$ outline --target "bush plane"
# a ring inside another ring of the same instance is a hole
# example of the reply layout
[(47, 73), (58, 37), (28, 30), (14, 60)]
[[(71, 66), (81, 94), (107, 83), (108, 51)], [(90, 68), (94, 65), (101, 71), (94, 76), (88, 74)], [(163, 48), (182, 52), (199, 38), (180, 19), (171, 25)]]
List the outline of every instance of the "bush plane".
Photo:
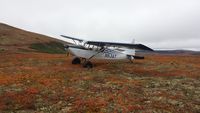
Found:
[(93, 66), (91, 59), (95, 59), (112, 60), (130, 60), (132, 63), (132, 60), (137, 59), (144, 59), (144, 57), (142, 56), (136, 56), (135, 54), (135, 50), (143, 50), (148, 51), (152, 51), (154, 50), (142, 44), (135, 44), (134, 42), (130, 43), (123, 43), (111, 42), (93, 41), (87, 41), (82, 39), (76, 38), (71, 37), (63, 35), (59, 35), (61, 36), (68, 39), (70, 39), (75, 43), (72, 43), (65, 45), (65, 49), (71, 54), (74, 56), (73, 61), (72, 59), (72, 64), (81, 64), (82, 62), (83, 67), (88, 68), (92, 68)]

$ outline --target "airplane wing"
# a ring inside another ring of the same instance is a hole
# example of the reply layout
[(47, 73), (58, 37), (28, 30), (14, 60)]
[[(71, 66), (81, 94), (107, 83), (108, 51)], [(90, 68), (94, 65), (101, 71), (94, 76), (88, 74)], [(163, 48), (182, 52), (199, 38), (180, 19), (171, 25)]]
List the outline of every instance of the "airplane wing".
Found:
[(75, 38), (63, 35), (59, 35), (65, 38), (66, 38), (74, 40), (81, 42), (85, 41), (82, 39)]
[(87, 41), (86, 44), (88, 44), (102, 47), (105, 46), (113, 46), (124, 47), (132, 49), (136, 49), (145, 50), (152, 51), (154, 50), (142, 44), (137, 44), (123, 43), (108, 42), (93, 41)]
[(86, 41), (82, 39), (71, 37), (63, 35), (59, 35), (65, 38), (72, 39), (74, 41), (84, 42), (86, 44), (93, 45), (101, 47), (108, 46), (113, 46), (124, 47), (132, 49), (136, 49), (145, 50), (152, 51), (154, 50), (142, 44), (137, 44), (123, 43), (109, 42), (94, 41)]

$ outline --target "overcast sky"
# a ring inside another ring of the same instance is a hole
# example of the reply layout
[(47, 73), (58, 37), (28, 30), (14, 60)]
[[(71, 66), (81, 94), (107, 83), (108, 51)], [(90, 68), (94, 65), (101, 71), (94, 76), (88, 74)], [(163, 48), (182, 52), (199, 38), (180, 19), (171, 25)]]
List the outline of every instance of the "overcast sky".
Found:
[(0, 0), (0, 22), (21, 28), (27, 30), (43, 34), (57, 38), (62, 38), (58, 35), (63, 34), (69, 36), (90, 40), (110, 41), (121, 42), (131, 42), (134, 37), (137, 43), (142, 43), (154, 49), (185, 49), (200, 50), (200, 0)]

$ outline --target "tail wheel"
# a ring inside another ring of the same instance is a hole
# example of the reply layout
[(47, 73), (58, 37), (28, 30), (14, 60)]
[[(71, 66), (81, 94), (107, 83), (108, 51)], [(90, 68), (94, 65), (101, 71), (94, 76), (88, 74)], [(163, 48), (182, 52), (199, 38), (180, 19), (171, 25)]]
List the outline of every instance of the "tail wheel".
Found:
[(81, 62), (80, 58), (76, 57), (72, 60), (72, 64), (80, 64)]
[(83, 63), (83, 67), (86, 68), (93, 68), (93, 64), (89, 61), (87, 61)]

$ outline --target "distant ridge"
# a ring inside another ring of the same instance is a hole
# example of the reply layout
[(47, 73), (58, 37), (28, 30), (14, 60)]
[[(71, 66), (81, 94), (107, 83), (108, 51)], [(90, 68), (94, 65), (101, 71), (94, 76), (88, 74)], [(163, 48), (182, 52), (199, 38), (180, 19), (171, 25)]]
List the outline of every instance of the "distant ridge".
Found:
[(154, 50), (154, 52), (152, 52), (144, 51), (146, 52), (142, 51), (138, 51), (135, 53), (140, 54), (156, 54), (171, 55), (200, 55), (200, 51), (185, 50)]

